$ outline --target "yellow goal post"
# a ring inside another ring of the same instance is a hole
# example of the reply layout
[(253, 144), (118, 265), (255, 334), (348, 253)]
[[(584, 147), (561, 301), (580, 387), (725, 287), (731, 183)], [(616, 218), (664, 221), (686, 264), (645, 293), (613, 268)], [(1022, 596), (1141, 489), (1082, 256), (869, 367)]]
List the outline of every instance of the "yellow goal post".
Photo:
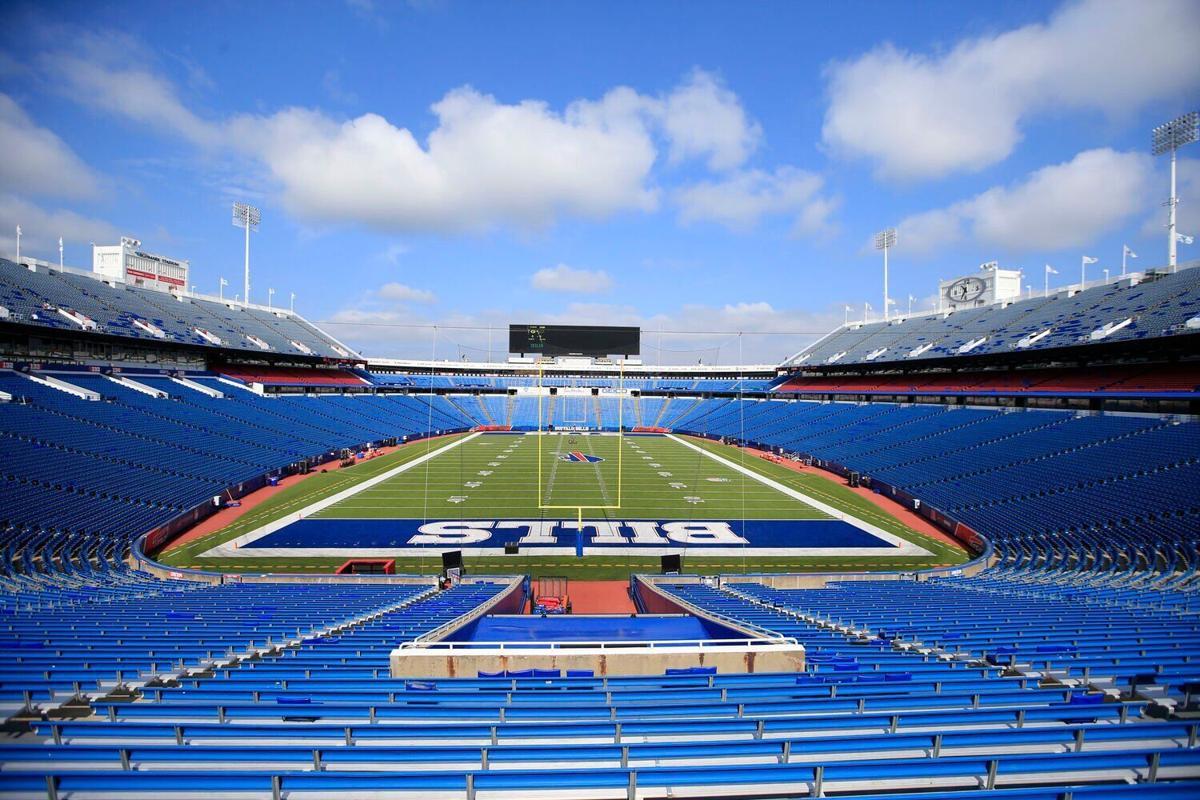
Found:
[(572, 510), (576, 512), (577, 523), (582, 526), (583, 510), (619, 510), (622, 506), (624, 435), (624, 423), (623, 412), (625, 403), (624, 386), (624, 360), (619, 363), (617, 390), (618, 409), (617, 444), (617, 488), (615, 504), (549, 504), (544, 502), (545, 498), (543, 488), (543, 441), (547, 433), (544, 406), (548, 393), (544, 389), (544, 366), (539, 361), (537, 376), (538, 419), (537, 440), (538, 506), (539, 510)]

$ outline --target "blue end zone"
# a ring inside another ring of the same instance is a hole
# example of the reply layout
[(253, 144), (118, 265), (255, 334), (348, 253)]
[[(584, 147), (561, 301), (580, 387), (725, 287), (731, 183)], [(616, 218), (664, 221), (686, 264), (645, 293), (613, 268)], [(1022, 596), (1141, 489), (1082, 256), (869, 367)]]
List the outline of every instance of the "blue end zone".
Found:
[[(560, 521), (533, 537), (533, 526), (547, 521), (509, 520), (462, 520), (428, 521), (405, 519), (315, 519), (303, 519), (245, 545), (254, 548), (375, 549), (398, 548), (424, 548), (439, 550), (460, 546), (503, 552), (504, 544), (518, 544), (524, 552), (575, 546), (577, 535), (574, 521)], [(693, 547), (738, 549), (833, 549), (898, 548), (895, 544), (840, 520), (819, 519), (811, 520), (679, 521), (584, 521), (583, 545), (589, 548), (645, 549), (648, 553), (665, 548)], [(602, 532), (596, 524), (614, 526)]]

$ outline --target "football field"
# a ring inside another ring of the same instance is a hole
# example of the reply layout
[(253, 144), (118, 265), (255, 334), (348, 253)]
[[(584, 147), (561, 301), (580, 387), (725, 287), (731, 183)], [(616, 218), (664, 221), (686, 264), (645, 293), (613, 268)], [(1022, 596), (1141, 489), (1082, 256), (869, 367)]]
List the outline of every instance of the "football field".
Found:
[(583, 506), (597, 511), (589, 516), (640, 519), (690, 519), (711, 515), (721, 519), (801, 519), (827, 516), (811, 506), (790, 498), (721, 462), (663, 436), (627, 436), (561, 433), (541, 435), (482, 434), (416, 467), (362, 491), (317, 513), (316, 518), (536, 518), (552, 510), (562, 513)]
[(560, 433), (473, 433), (415, 443), (388, 456), (290, 486), (227, 528), (168, 554), (168, 563), (226, 569), (323, 569), (351, 558), (397, 558), (397, 571), (436, 571), (442, 551), (461, 550), (474, 570), (609, 576), (655, 569), (661, 554), (681, 553), (687, 570), (782, 571), (833, 569), (909, 569), (960, 562), (963, 554), (944, 542), (918, 533), (833, 480), (774, 464), (738, 449), (685, 436)]

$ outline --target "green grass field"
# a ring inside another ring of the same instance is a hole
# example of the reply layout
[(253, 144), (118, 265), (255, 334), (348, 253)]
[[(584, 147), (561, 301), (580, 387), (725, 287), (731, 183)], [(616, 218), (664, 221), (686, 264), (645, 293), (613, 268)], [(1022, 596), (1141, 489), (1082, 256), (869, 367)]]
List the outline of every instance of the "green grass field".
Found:
[[(319, 518), (538, 518), (543, 506), (554, 506), (561, 512), (581, 506), (597, 509), (584, 515), (594, 518), (661, 519), (796, 519), (819, 518), (825, 515), (719, 463), (663, 437), (563, 434), (540, 436), (483, 435), (315, 515)], [(567, 463), (559, 457), (574, 450), (605, 459), (597, 463)]]
[[(403, 519), (502, 519), (575, 518), (573, 507), (586, 506), (585, 519), (704, 519), (727, 520), (824, 518), (824, 513), (674, 440), (663, 437), (562, 434), (537, 435), (480, 435), (312, 515), (316, 517)], [(919, 534), (832, 479), (797, 472), (716, 443), (694, 440), (698, 446), (926, 548), (933, 555), (924, 557), (809, 556), (805, 557), (743, 557), (732, 551), (728, 557), (684, 557), (688, 570), (729, 572), (912, 569), (962, 562), (966, 554), (938, 540)], [(414, 443), (391, 454), (347, 469), (318, 475), (285, 488), (226, 528), (161, 555), (163, 563), (221, 570), (328, 571), (346, 559), (308, 556), (304, 558), (203, 556), (213, 547), (449, 444), (460, 436)], [(467, 557), (467, 568), (479, 572), (528, 572), (534, 574), (564, 574), (577, 578), (623, 578), (631, 572), (657, 570), (658, 557), (628, 556), (543, 556), (539, 555)], [(425, 558), (398, 558), (397, 571), (433, 573), (441, 568), (436, 551)], [(563, 461), (560, 456), (575, 451), (604, 459), (595, 463)]]

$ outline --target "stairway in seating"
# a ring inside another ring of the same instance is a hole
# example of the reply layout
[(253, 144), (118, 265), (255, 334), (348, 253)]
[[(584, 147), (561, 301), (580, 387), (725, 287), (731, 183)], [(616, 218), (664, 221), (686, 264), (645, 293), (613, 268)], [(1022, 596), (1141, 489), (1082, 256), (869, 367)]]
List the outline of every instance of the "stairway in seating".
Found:
[(475, 397), (481, 412), (481, 418), (485, 424), (492, 425), (496, 424), (496, 423), (483, 399), (483, 395), (476, 395)]
[(483, 424), (477, 419), (478, 415), (472, 413), (466, 408), (462, 402), (462, 397), (456, 398), (450, 395), (444, 395), (445, 399), (455, 408), (468, 420), (475, 424)]
[(595, 425), (597, 429), (602, 429), (604, 425), (599, 395), (592, 395), (591, 398), (592, 401)]
[(667, 397), (660, 407), (659, 411), (652, 425), (656, 427), (661, 427), (662, 423), (667, 411), (673, 403), (673, 398)]
[[(697, 406), (702, 402), (702, 398), (686, 398), (692, 401), (687, 404), (686, 408), (670, 415), (663, 414), (659, 416), (661, 420), (672, 421), (680, 419), (687, 415)], [(681, 400), (685, 398), (673, 398), (677, 400)]]

